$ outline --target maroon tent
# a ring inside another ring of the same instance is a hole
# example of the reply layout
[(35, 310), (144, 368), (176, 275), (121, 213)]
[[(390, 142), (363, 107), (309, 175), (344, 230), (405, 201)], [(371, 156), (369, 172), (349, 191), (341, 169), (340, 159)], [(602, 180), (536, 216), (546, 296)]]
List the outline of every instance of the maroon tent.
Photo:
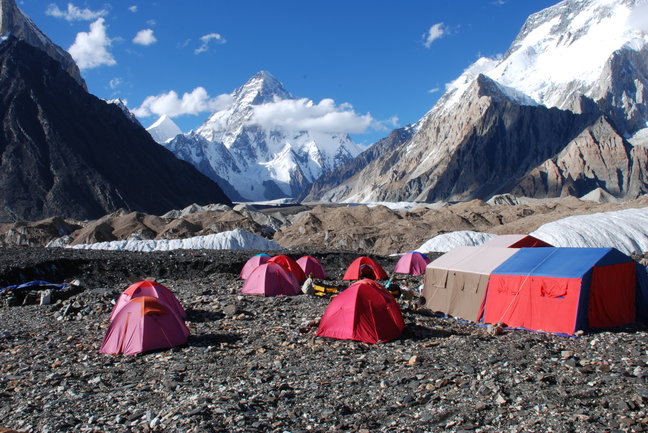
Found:
[(131, 299), (143, 296), (151, 296), (160, 300), (172, 312), (182, 319), (186, 318), (186, 312), (171, 290), (156, 281), (145, 280), (133, 284), (126, 289), (119, 297), (111, 313), (110, 319), (112, 322), (118, 313)]
[(315, 258), (311, 256), (303, 256), (297, 260), (298, 265), (300, 266), (306, 276), (308, 276), (311, 274), (318, 279), (328, 279), (327, 275), (323, 268), (322, 264)]
[(369, 278), (379, 280), (388, 278), (388, 275), (380, 265), (372, 259), (363, 255), (354, 260), (348, 268), (343, 277), (343, 280), (358, 280), (364, 278)]
[(116, 315), (108, 329), (100, 349), (100, 353), (133, 355), (142, 352), (179, 346), (186, 343), (189, 331), (183, 321), (156, 298), (148, 296), (141, 296), (130, 300)]
[(530, 235), (518, 234), (509, 234), (505, 235), (498, 235), (480, 246), (492, 248), (493, 247), (500, 248), (518, 248), (541, 247), (552, 247), (554, 246)]
[(240, 278), (247, 279), (254, 270), (257, 267), (269, 261), (271, 257), (266, 254), (259, 254), (250, 258), (245, 264), (242, 269), (240, 273)]
[(361, 341), (373, 344), (380, 342), (386, 342), (398, 338), (402, 333), (405, 326), (399, 306), (389, 292), (373, 280), (365, 279), (353, 284), (336, 297), (332, 299), (323, 316), (318, 327), (317, 336)]
[(245, 282), (242, 289), (243, 294), (267, 296), (292, 296), (301, 294), (301, 288), (295, 276), (276, 263), (268, 262), (256, 268)]
[(302, 269), (296, 261), (290, 257), (285, 255), (278, 255), (273, 257), (267, 262), (275, 263), (280, 265), (289, 272), (295, 276), (299, 283), (303, 283), (306, 279), (306, 277)]

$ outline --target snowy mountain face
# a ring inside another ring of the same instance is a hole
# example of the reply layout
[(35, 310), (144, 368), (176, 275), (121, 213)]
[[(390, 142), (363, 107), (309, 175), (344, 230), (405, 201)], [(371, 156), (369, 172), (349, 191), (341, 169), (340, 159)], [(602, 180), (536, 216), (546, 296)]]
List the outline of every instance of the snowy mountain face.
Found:
[(171, 140), (183, 132), (181, 130), (167, 115), (162, 115), (156, 122), (146, 129), (155, 141), (161, 144)]
[[(501, 60), (480, 59), (449, 87), (453, 94), (449, 101), (443, 101), (446, 109), (453, 105), (464, 92), (476, 73), (481, 73), (491, 78), (505, 89), (511, 98), (524, 105), (536, 104), (579, 112), (585, 111), (580, 98), (585, 97), (597, 102), (609, 97), (614, 99), (610, 104), (628, 112), (628, 125), (618, 121), (619, 132), (631, 134), (648, 126), (648, 61), (648, 30), (645, 23), (645, 17), (648, 13), (648, 6), (644, 0), (567, 0), (530, 16), (519, 34)], [(627, 75), (632, 77), (631, 83), (624, 82)]]
[(85, 82), (81, 76), (79, 68), (69, 53), (51, 41), (17, 6), (14, 0), (0, 0), (0, 43), (9, 34), (31, 45), (44, 51), (51, 57), (61, 63), (63, 67), (75, 80), (80, 85), (87, 91), (87, 87)]
[(599, 188), (617, 198), (633, 198), (648, 192), (648, 32), (646, 26), (648, 4), (645, 0), (566, 0), (530, 16), (506, 53), (499, 59), (480, 58), (447, 87), (447, 91), (419, 122), (420, 127), (410, 139), (366, 164), (366, 168), (336, 185), (326, 185), (322, 190), (309, 192), (309, 197), (351, 202), (386, 201), (459, 201), (488, 198), (505, 193), (535, 197), (582, 196)]
[(211, 177), (215, 174), (229, 183), (242, 198), (255, 201), (297, 196), (309, 185), (323, 174), (353, 158), (361, 152), (361, 147), (354, 143), (347, 134), (326, 133), (317, 131), (296, 130), (281, 126), (264, 124), (258, 120), (268, 105), (297, 100), (283, 86), (280, 82), (267, 72), (260, 72), (232, 94), (232, 103), (227, 109), (215, 112), (196, 130), (163, 144), (180, 158), (192, 163), (205, 174)]

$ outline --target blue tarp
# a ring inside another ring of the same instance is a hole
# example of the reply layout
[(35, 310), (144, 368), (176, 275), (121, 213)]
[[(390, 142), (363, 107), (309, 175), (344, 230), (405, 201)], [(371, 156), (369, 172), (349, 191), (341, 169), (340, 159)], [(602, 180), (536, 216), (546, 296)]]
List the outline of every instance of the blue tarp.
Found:
[(581, 278), (591, 270), (593, 266), (603, 266), (622, 263), (632, 262), (631, 258), (612, 248), (523, 248), (492, 272), (496, 275), (527, 275), (547, 277), (572, 278)]
[(0, 289), (0, 294), (6, 291), (27, 290), (47, 290), (45, 289), (60, 290), (70, 286), (67, 284), (58, 284), (50, 283), (46, 281), (39, 280), (35, 280), (26, 283), (8, 286)]

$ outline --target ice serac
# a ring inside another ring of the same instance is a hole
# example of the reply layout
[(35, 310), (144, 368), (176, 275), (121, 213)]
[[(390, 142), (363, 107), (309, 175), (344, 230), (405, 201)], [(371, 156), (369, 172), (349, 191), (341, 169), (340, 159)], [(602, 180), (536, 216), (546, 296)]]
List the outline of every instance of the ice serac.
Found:
[[(506, 53), (499, 59), (480, 58), (447, 87), (447, 91), (419, 122), (420, 127), (410, 139), (367, 162), (366, 168), (337, 184), (328, 184), (308, 195), (339, 201), (424, 201), (484, 199), (511, 192), (539, 197), (582, 196), (599, 188), (617, 198), (632, 198), (648, 192), (647, 152), (644, 138), (648, 122), (648, 37), (645, 18), (648, 14), (648, 4), (642, 0), (566, 0), (530, 16)], [(337, 177), (335, 171), (327, 177)]]
[(268, 200), (285, 197), (297, 197), (316, 179), (359, 154), (362, 150), (346, 133), (329, 133), (305, 130), (296, 130), (281, 126), (269, 126), (256, 121), (255, 112), (266, 104), (274, 104), (295, 99), (276, 78), (266, 71), (261, 71), (231, 94), (231, 103), (227, 109), (214, 112), (197, 130), (177, 137), (163, 144), (180, 158), (192, 163), (202, 172), (218, 182), (223, 179), (233, 188), (241, 198), (248, 200)]
[(150, 134), (155, 141), (161, 144), (171, 140), (183, 132), (181, 130), (173, 121), (173, 120), (166, 115), (162, 115), (159, 119), (146, 129)]
[(30, 45), (45, 51), (48, 55), (60, 63), (63, 67), (74, 79), (79, 84), (87, 91), (87, 87), (85, 82), (81, 76), (79, 68), (69, 53), (62, 48), (51, 41), (17, 6), (14, 0), (0, 0), (0, 36), (6, 36), (11, 35), (24, 41)]
[(0, 46), (0, 189), (0, 220), (36, 220), (54, 216), (78, 219), (95, 219), (121, 208), (157, 215), (192, 204), (231, 203), (216, 183), (156, 143), (143, 128), (129, 120), (121, 109), (84, 91), (58, 63), (41, 50), (10, 35)]

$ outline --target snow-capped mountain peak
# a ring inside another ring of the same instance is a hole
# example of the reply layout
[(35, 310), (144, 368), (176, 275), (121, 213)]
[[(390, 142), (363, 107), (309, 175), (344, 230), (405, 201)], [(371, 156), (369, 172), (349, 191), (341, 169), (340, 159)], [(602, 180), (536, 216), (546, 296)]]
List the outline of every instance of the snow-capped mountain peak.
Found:
[(510, 94), (518, 103), (528, 105), (532, 102), (550, 107), (574, 109), (581, 95), (595, 99), (602, 97), (596, 84), (601, 79), (610, 58), (617, 52), (625, 49), (640, 51), (648, 46), (648, 30), (640, 18), (648, 13), (648, 4), (643, 0), (565, 0), (553, 6), (531, 15), (506, 53), (499, 59), (482, 58), (467, 68), (459, 78), (448, 85), (447, 94), (436, 105), (444, 111), (461, 100), (461, 96), (476, 76), (483, 73), (506, 88), (517, 90), (517, 95)]
[(155, 141), (159, 143), (164, 143), (169, 141), (176, 137), (177, 135), (182, 134), (182, 130), (177, 126), (173, 120), (166, 115), (162, 115), (159, 119), (146, 129)]
[(319, 131), (311, 131), (270, 122), (266, 124), (257, 120), (260, 109), (275, 113), (293, 102), (300, 104), (308, 100), (298, 100), (286, 90), (282, 83), (265, 70), (253, 76), (242, 86), (232, 92), (230, 106), (214, 113), (195, 131), (164, 145), (179, 157), (191, 162), (208, 176), (217, 175), (231, 184), (241, 196), (250, 200), (264, 200), (296, 196), (308, 185), (322, 175), (359, 154), (363, 149), (352, 141), (346, 133), (327, 133)]

